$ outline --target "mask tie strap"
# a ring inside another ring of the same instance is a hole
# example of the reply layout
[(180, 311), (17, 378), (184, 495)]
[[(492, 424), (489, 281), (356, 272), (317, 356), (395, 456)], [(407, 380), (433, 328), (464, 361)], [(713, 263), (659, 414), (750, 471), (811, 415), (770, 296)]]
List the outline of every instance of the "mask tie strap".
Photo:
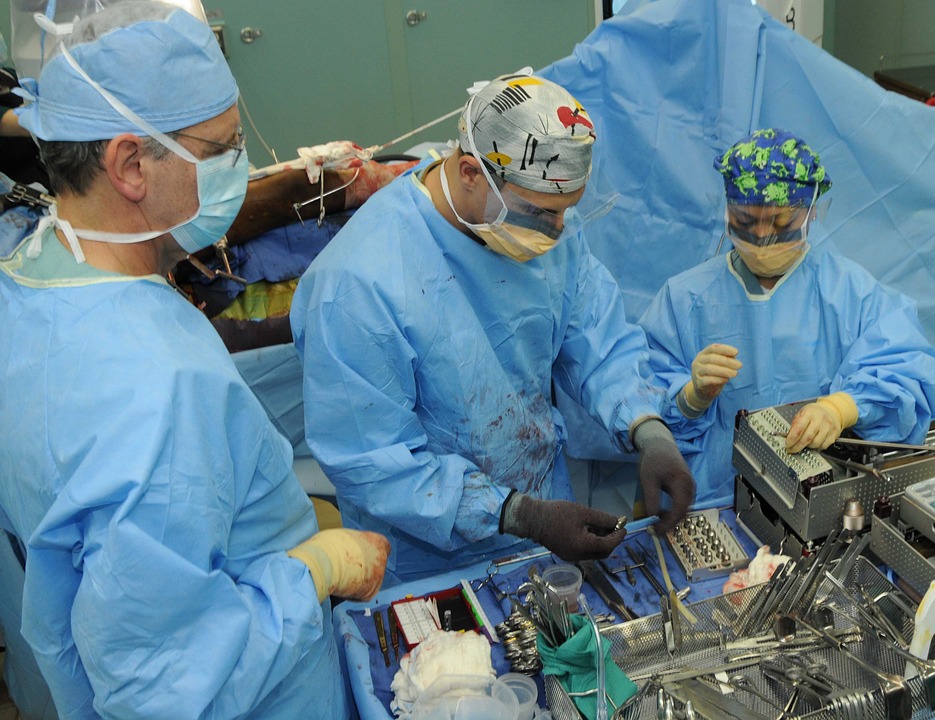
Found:
[(45, 64), (46, 35), (50, 34), (57, 39), (72, 34), (74, 23), (56, 23), (53, 19), (57, 11), (57, 5), (56, 0), (50, 0), (46, 9), (46, 14), (38, 13), (34, 13), (33, 17), (36, 23), (41, 29), (40, 37), (39, 58), (39, 72), (36, 74), (37, 80)]
[(480, 224), (469, 223), (460, 216), (454, 205), (451, 195), (445, 168), (448, 158), (446, 158), (439, 167), (441, 187), (448, 204), (458, 221), (470, 229), (475, 230), (488, 230), (491, 225), (486, 223)]
[(477, 94), (472, 94), (467, 104), (465, 111), (465, 120), (468, 130), (466, 134), (471, 148), (471, 152), (478, 161), (482, 172), (490, 187), (501, 203), (501, 209), (496, 220), (488, 225), (499, 225), (504, 221), (507, 215), (507, 206), (496, 184), (486, 169), (485, 161), (478, 151), (474, 139), (474, 135), (472, 127), (471, 110)]
[(45, 232), (50, 226), (60, 228), (65, 236), (77, 264), (85, 263), (86, 259), (77, 236), (72, 226), (68, 221), (58, 217), (56, 204), (52, 204), (49, 208), (49, 214), (41, 218), (27, 246), (26, 253), (27, 257), (34, 259), (39, 256), (42, 250), (42, 238)]

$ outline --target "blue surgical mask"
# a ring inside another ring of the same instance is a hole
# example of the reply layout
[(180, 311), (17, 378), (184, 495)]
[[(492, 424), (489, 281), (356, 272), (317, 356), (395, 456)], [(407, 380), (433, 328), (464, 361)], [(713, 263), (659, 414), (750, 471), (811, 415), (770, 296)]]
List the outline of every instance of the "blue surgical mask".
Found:
[(238, 150), (230, 150), (222, 154), (196, 162), (197, 183), (200, 208), (194, 217), (171, 230), (171, 234), (182, 249), (190, 254), (216, 243), (229, 229), (241, 208), (247, 190), (249, 167), (245, 151), (235, 160)]

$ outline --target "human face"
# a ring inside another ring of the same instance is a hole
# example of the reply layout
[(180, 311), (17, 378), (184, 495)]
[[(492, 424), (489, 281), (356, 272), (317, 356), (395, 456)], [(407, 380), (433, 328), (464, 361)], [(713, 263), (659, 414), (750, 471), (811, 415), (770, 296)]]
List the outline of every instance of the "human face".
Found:
[(486, 223), (468, 227), (492, 250), (522, 263), (544, 254), (551, 250), (559, 241), (565, 226), (564, 213), (581, 197), (579, 192), (558, 199), (552, 194), (516, 188), (522, 195), (509, 188), (509, 184), (499, 180), (494, 180), (495, 185), (488, 193), (485, 215)]
[[(241, 121), (237, 105), (233, 106), (214, 118), (195, 125), (173, 134), (179, 143), (200, 160), (205, 160), (228, 152), (232, 149), (241, 150), (243, 137)], [(199, 208), (196, 172), (195, 166), (174, 153), (169, 152), (163, 159), (167, 164), (166, 168), (175, 180), (170, 186), (171, 190), (168, 197), (163, 200), (163, 207), (173, 216), (171, 221), (166, 221), (165, 226), (171, 226), (181, 218), (191, 217)], [(245, 161), (241, 156), (239, 162)]]
[(556, 194), (533, 191), (514, 184), (495, 180), (507, 210), (505, 223), (540, 232), (550, 238), (557, 239), (564, 229), (564, 213), (579, 202), (585, 191), (585, 186), (571, 193)]
[(800, 241), (805, 238), (809, 211), (809, 205), (788, 206), (746, 205), (729, 204), (727, 213), (728, 231), (729, 236), (759, 247), (767, 247), (774, 244)]
[(779, 277), (791, 269), (808, 250), (807, 235), (808, 206), (751, 206), (729, 205), (727, 213), (728, 235), (742, 260), (757, 277), (766, 278)]

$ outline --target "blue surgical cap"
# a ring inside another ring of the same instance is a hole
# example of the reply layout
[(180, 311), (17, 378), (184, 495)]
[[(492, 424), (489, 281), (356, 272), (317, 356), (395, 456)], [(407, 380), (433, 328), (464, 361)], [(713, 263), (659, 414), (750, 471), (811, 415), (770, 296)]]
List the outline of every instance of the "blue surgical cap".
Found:
[[(87, 75), (157, 130), (164, 133), (180, 130), (216, 117), (232, 106), (238, 98), (238, 88), (212, 31), (205, 23), (182, 9), (151, 1), (147, 2), (119, 2), (76, 23), (73, 34), (65, 39), (66, 45), (77, 63)], [(62, 53), (57, 53), (43, 68), (38, 83), (30, 79), (22, 80), (25, 95), (33, 100), (19, 111), (19, 123), (39, 138), (48, 141), (90, 141), (110, 139), (124, 132), (140, 133), (141, 129), (117, 112), (98, 91), (81, 76)]]

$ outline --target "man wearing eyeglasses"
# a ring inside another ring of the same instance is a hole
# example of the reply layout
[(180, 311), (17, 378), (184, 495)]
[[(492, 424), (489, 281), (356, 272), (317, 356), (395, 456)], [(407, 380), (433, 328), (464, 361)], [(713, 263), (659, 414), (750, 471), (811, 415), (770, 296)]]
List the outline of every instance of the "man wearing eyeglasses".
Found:
[(30, 97), (19, 121), (38, 138), (58, 201), (36, 231), (0, 264), (0, 437), (0, 527), (15, 545), (25, 574), (21, 627), (49, 687), (59, 716), (70, 718), (311, 718), (343, 720), (352, 715), (333, 636), (329, 595), (369, 600), (380, 587), (389, 543), (377, 534), (341, 529), (319, 532), (312, 505), (292, 472), (292, 451), (240, 375), (207, 319), (163, 279), (176, 262), (223, 236), (241, 206), (247, 187), (247, 163), (237, 106), (238, 89), (208, 25), (170, 4), (126, 0), (82, 18), (65, 33), (38, 80), (22, 82)]
[(459, 123), (459, 148), (450, 155), (392, 184), (370, 199), (312, 264), (300, 283), (292, 307), (293, 334), (303, 359), (307, 441), (334, 485), (345, 524), (386, 533), (393, 544), (387, 579), (407, 580), (524, 549), (534, 540), (565, 560), (606, 557), (626, 535), (616, 517), (573, 501), (563, 451), (565, 423), (552, 401), (553, 381), (584, 406), (622, 449), (640, 449), (640, 478), (650, 512), (661, 514), (660, 529), (671, 528), (690, 506), (693, 482), (667, 428), (658, 420), (660, 394), (649, 383), (644, 335), (626, 320), (621, 295), (611, 275), (589, 252), (577, 207), (589, 180), (594, 129), (585, 109), (562, 87), (526, 74), (496, 79), (468, 100)]
[(724, 177), (726, 200), (726, 235), (733, 249), (668, 280), (640, 320), (650, 343), (652, 369), (668, 388), (665, 414), (698, 482), (698, 504), (706, 507), (731, 504), (733, 497), (732, 443), (735, 413), (814, 398), (797, 412), (784, 443), (788, 452), (828, 448), (849, 426), (867, 439), (922, 443), (935, 410), (935, 352), (925, 338), (912, 300), (878, 283), (869, 272), (822, 243), (816, 208), (832, 183), (817, 154), (803, 140), (782, 129), (761, 129), (740, 140), (715, 159), (714, 166)]

